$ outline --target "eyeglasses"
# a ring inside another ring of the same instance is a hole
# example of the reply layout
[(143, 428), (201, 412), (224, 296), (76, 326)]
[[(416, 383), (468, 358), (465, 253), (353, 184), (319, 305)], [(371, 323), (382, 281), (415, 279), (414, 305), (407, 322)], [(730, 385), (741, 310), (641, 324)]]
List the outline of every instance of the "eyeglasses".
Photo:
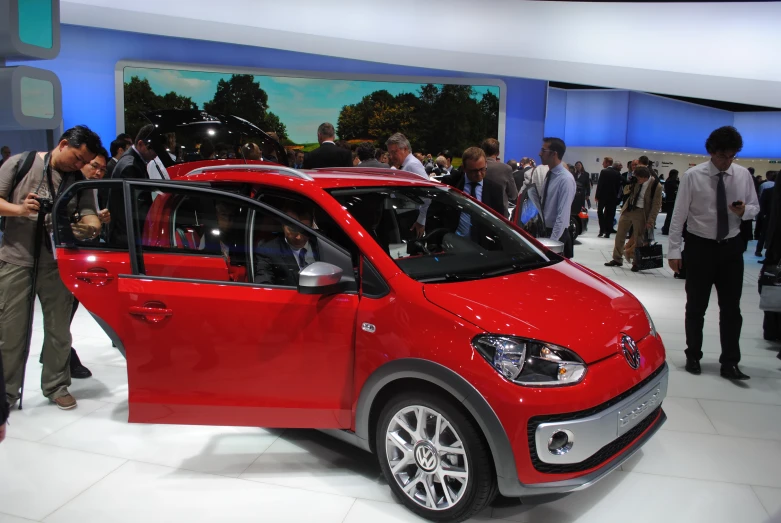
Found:
[(93, 162), (93, 163), (88, 164), (97, 172), (101, 172), (105, 173), (106, 171), (106, 166), (99, 164)]

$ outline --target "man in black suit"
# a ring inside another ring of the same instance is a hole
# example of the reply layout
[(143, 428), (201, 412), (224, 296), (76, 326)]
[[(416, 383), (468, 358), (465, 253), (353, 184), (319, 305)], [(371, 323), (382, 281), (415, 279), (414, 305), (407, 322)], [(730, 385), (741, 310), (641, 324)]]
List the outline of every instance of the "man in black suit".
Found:
[(358, 166), (363, 167), (390, 168), (389, 164), (378, 161), (375, 157), (375, 149), (372, 144), (368, 142), (365, 142), (360, 144), (356, 150), (357, 155), (360, 161)]
[[(112, 173), (111, 179), (149, 179), (147, 168), (148, 163), (154, 160), (157, 155), (152, 145), (155, 127), (152, 123), (141, 128), (132, 147), (126, 150), (117, 163)], [(127, 245), (127, 234), (124, 208), (124, 200), (123, 191), (115, 189), (110, 189), (108, 199), (108, 208), (112, 216), (112, 221), (109, 227), (109, 244), (118, 247)], [(139, 195), (138, 208), (138, 220), (144, 220), (152, 202), (151, 192), (144, 191)]]
[(600, 173), (595, 194), (595, 199), (598, 205), (597, 211), (600, 229), (598, 237), (602, 237), (609, 238), (613, 228), (613, 223), (622, 185), (621, 174), (613, 166), (613, 159), (609, 157), (605, 157), (602, 164), (603, 169)]
[(327, 167), (349, 167), (353, 166), (352, 155), (351, 151), (337, 146), (334, 141), (335, 135), (335, 130), (331, 123), (325, 122), (319, 126), (317, 132), (318, 142), (321, 146), (304, 156), (303, 169), (309, 169)]
[(512, 168), (508, 165), (499, 161), (498, 157), (500, 150), (500, 145), (499, 141), (493, 138), (489, 138), (482, 141), (481, 148), (485, 152), (487, 171), (484, 178), (501, 186), (503, 190), (502, 204), (500, 208), (495, 210), (505, 217), (509, 217), (508, 208), (509, 202), (515, 203), (518, 197), (518, 191), (515, 181), (513, 177)]
[[(287, 286), (297, 286), (300, 271), (320, 259), (317, 238), (309, 235), (301, 229), (289, 223), (284, 223), (283, 228), (284, 235), (268, 241), (260, 246), (255, 257), (255, 283), (262, 283)], [(311, 228), (313, 224), (313, 212), (311, 208), (291, 205), (282, 210), (291, 218)]]

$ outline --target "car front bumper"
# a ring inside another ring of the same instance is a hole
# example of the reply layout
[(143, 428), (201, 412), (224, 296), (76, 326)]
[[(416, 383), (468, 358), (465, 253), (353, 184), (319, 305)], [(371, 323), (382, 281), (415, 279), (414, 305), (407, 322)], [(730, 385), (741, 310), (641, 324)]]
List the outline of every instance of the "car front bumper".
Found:
[[(558, 473), (584, 472), (579, 476), (567, 480), (530, 484), (525, 484), (514, 478), (499, 478), (500, 493), (509, 497), (521, 497), (564, 493), (584, 489), (595, 483), (620, 466), (638, 450), (656, 433), (666, 420), (666, 416), (660, 405), (666, 396), (669, 371), (665, 364), (653, 378), (626, 397), (596, 412), (588, 412), (583, 415), (564, 415), (531, 419), (529, 425), (529, 442), (534, 466), (539, 472)], [(569, 451), (560, 455), (553, 454), (547, 449), (550, 436), (559, 431), (568, 431), (573, 437), (573, 444)]]

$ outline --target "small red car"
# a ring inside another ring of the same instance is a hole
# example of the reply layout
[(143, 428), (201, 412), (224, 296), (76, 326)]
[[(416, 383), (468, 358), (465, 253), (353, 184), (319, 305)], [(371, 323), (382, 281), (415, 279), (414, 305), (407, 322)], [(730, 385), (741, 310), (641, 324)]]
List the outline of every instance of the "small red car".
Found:
[[(79, 182), (65, 191), (54, 207), (55, 238), (61, 278), (127, 357), (130, 422), (329, 429), (329, 433), (375, 454), (391, 488), (411, 511), (435, 521), (462, 521), (484, 508), (498, 493), (513, 497), (566, 492), (587, 487), (618, 467), (658, 430), (666, 418), (661, 406), (668, 387), (664, 347), (646, 310), (636, 298), (609, 280), (550, 251), (502, 217), (457, 190), (400, 171), (352, 168), (300, 171), (277, 165), (215, 161), (170, 167), (172, 181), (134, 180)], [(110, 213), (124, 213), (126, 230), (97, 242), (79, 241), (71, 234), (67, 202), (95, 188), (121, 192), (125, 206)], [(425, 222), (425, 235), (418, 239), (412, 224)]]

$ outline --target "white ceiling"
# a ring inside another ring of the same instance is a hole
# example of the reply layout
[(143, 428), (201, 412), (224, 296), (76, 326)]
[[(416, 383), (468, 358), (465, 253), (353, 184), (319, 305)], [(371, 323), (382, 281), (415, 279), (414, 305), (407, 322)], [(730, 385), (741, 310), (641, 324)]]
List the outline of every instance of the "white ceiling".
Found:
[(61, 0), (62, 23), (233, 43), (412, 66), (541, 79), (781, 107), (781, 2), (683, 3), (612, 3), (503, 0), (343, 0), (327, 3), (304, 0), (138, 0), (119, 4), (114, 0)]

